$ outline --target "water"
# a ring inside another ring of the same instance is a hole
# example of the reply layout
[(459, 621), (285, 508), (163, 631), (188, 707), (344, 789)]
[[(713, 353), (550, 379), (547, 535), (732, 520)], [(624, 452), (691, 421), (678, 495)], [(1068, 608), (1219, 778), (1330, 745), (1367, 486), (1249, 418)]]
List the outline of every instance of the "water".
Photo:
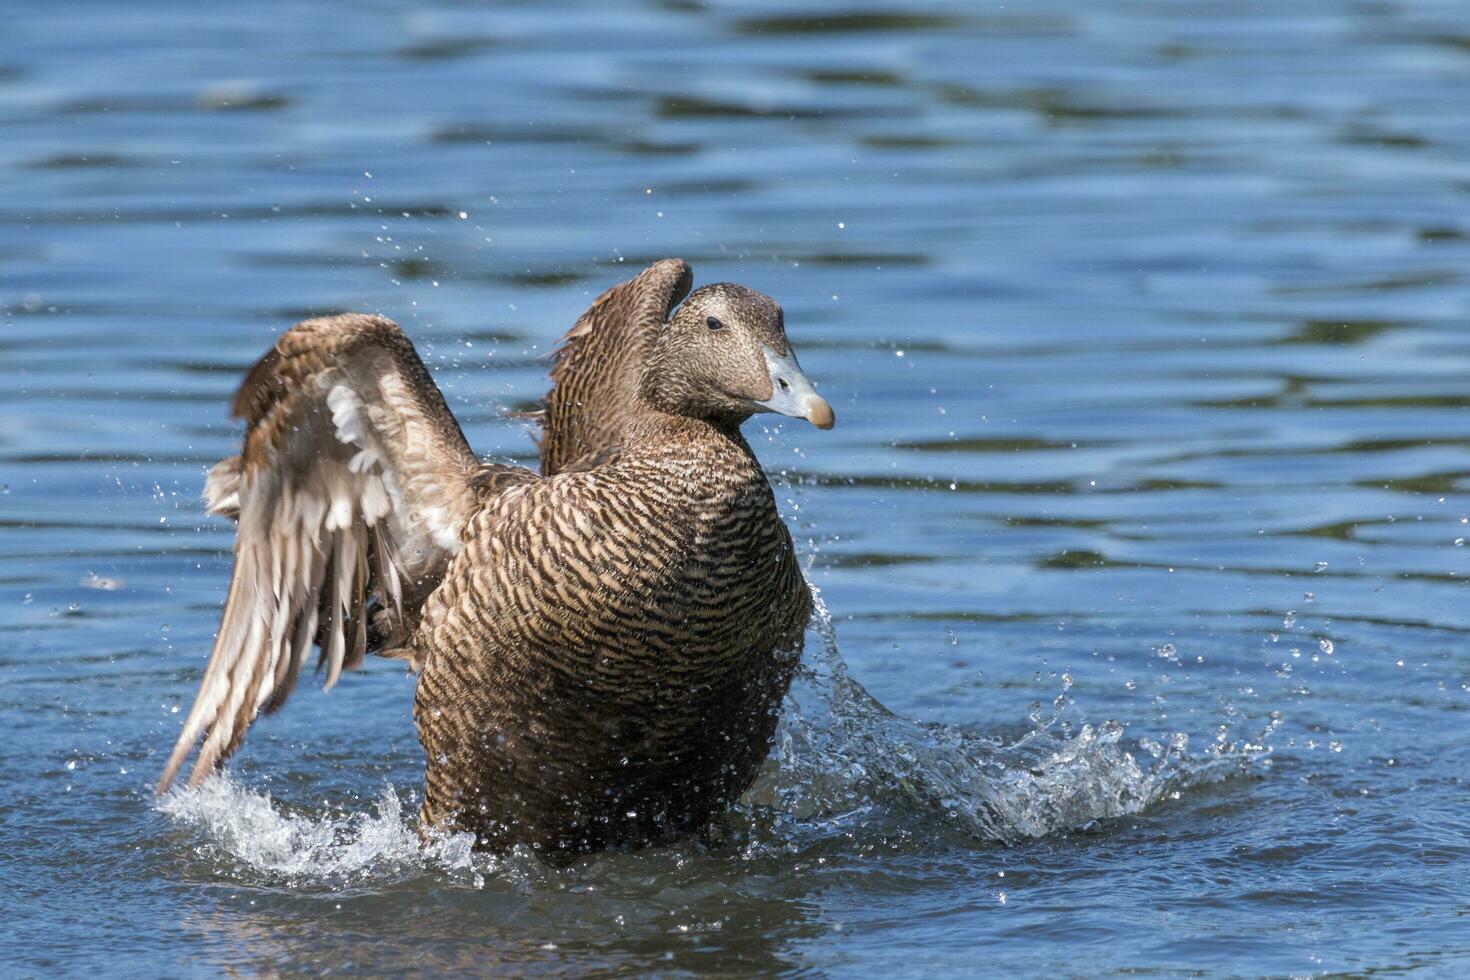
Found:
[[(8, 20), (0, 56), (0, 702), (5, 972), (129, 975), (359, 971), (961, 974), (983, 967), (1027, 974), (1461, 972), (1470, 967), (1466, 576), (1470, 527), (1470, 242), (1469, 11), (1445, 2), (1242, 4), (1044, 0), (1023, 5), (250, 4), (190, 9), (142, 3), (51, 5)], [(525, 423), (501, 415), (540, 396), (549, 344), (601, 289), (665, 254), (689, 258), (700, 281), (741, 280), (780, 299), (806, 368), (838, 410), (831, 434), (790, 423), (750, 427), (825, 601), (767, 773), (711, 840), (549, 869), (527, 856), (474, 857), (453, 837), (421, 851), (411, 830), (422, 766), (401, 665), (375, 662), (327, 696), (307, 689), (255, 729), (227, 777), (156, 806), (149, 791), (196, 684), (227, 582), (229, 527), (201, 513), (203, 471), (239, 438), (223, 409), (242, 371), (282, 328), (311, 311), (378, 309), (411, 331), (478, 451), (529, 461)]]

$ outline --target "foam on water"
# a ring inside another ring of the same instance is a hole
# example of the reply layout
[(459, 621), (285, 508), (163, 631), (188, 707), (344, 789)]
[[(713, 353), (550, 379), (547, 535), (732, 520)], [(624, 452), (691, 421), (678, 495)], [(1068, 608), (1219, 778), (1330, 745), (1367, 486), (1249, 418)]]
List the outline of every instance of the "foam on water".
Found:
[[(1122, 747), (1123, 727), (1116, 723), (1084, 724), (1070, 736), (1050, 731), (1067, 704), (1065, 693), (1053, 704), (1053, 714), (1017, 740), (1007, 742), (944, 725), (915, 723), (890, 712), (851, 677), (839, 651), (831, 617), (816, 589), (813, 627), (822, 641), (804, 660), (786, 705), (771, 763), (733, 815), (749, 822), (748, 852), (788, 846), (795, 827), (804, 839), (873, 816), (878, 824), (935, 821), (977, 842), (1008, 843), (1086, 827), (1102, 820), (1136, 814), (1187, 789), (1251, 771), (1265, 754), (1264, 733), (1247, 742), (1216, 742), (1209, 754), (1188, 755), (1182, 733), (1161, 744), (1140, 739), (1150, 758), (1146, 765)], [(201, 854), (237, 864), (250, 873), (293, 882), (364, 883), (434, 869), (481, 883), (486, 873), (521, 879), (540, 870), (530, 852), (499, 860), (472, 852), (470, 834), (454, 834), (420, 842), (414, 811), (391, 786), (383, 788), (371, 811), (338, 815), (293, 813), (269, 795), (221, 774), (193, 790), (175, 790), (159, 804), (164, 813), (202, 837)]]
[(468, 833), (444, 836), (421, 842), (412, 807), (405, 808), (398, 792), (385, 786), (371, 811), (337, 816), (293, 814), (267, 793), (242, 785), (224, 772), (193, 789), (174, 790), (161, 801), (158, 807), (181, 825), (203, 837), (202, 853), (236, 863), (253, 872), (287, 880), (328, 881), (361, 881), (434, 866), (449, 871), (470, 871), (473, 839)]

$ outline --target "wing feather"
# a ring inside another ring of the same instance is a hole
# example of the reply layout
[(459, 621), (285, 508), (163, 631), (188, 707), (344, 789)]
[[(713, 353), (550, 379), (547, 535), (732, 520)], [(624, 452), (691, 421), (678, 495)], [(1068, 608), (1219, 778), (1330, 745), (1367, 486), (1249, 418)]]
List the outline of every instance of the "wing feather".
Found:
[(198, 739), (204, 738), (189, 779), (196, 784), (238, 747), (254, 717), (284, 705), (311, 647), (318, 644), (329, 690), (345, 670), (361, 665), (370, 645), (369, 621), (385, 645), (398, 645), (410, 634), (419, 606), (438, 581), (480, 499), (474, 481), (481, 468), (414, 348), (396, 325), (380, 317), (352, 314), (302, 322), (283, 335), (247, 375), (232, 407), (247, 423), (243, 452), (214, 466), (205, 485), (208, 508), (238, 519), (234, 569), (216, 640), (200, 689), (159, 782), (160, 793), (169, 787)]
[(635, 278), (612, 287), (599, 296), (562, 339), (550, 375), (552, 384), (542, 408), (541, 473), (547, 476), (564, 471), (571, 462), (614, 448), (635, 406), (637, 387), (645, 362), (665, 321), (692, 286), (692, 268), (680, 258), (656, 261)]

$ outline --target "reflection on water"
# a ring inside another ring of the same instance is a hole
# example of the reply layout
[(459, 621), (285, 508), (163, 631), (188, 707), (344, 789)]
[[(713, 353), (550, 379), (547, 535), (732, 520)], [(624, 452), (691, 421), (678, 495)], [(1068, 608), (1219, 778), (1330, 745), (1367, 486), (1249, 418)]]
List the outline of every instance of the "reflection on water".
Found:
[[(1456, 931), (1470, 851), (1460, 783), (1470, 752), (1465, 582), (1470, 533), (1468, 128), (1463, 126), (1470, 12), (1450, 0), (1312, 0), (1287, 6), (1043, 0), (1020, 9), (970, 4), (261, 4), (193, 11), (149, 1), (36, 10), (8, 22), (0, 75), (0, 627), (4, 888), (17, 905), (3, 962), (22, 973), (582, 970), (954, 973), (986, 965), (1029, 975), (1084, 961), (1090, 969), (1291, 973), (1461, 967)], [(294, 319), (339, 309), (375, 309), (405, 324), (479, 451), (528, 461), (526, 424), (506, 415), (543, 392), (548, 347), (598, 291), (666, 254), (690, 259), (701, 281), (742, 280), (781, 299), (807, 367), (843, 421), (831, 434), (751, 427), (834, 621), (819, 622), (768, 773), (712, 840), (548, 870), (531, 861), (479, 866), (447, 844), (422, 856), (407, 831), (422, 765), (407, 709), (412, 681), (393, 664), (371, 664), (328, 697), (306, 691), (255, 731), (228, 779), (157, 810), (147, 792), (207, 653), (228, 573), (229, 529), (197, 503), (204, 470), (238, 438), (223, 409), (241, 371)]]

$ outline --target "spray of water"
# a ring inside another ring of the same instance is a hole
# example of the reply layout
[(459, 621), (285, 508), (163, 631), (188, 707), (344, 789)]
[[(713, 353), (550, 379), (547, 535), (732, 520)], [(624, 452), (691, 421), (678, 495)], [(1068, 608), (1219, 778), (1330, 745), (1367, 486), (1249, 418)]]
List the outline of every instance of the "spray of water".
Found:
[(370, 812), (340, 816), (293, 814), (267, 794), (240, 784), (225, 772), (206, 781), (196, 789), (176, 790), (160, 801), (159, 808), (180, 825), (197, 833), (203, 839), (202, 854), (238, 865), (243, 870), (277, 879), (346, 882), (379, 879), (432, 866), (451, 872), (472, 870), (472, 834), (459, 834), (421, 841), (413, 821), (413, 812), (390, 786), (383, 789)]
[(1187, 736), (1175, 733), (1163, 742), (1140, 740), (1150, 760), (1145, 765), (1122, 746), (1124, 727), (1118, 723), (1085, 724), (1072, 736), (1057, 735), (1053, 728), (1070, 703), (1065, 691), (1054, 700), (1050, 718), (1033, 711), (1033, 729), (1010, 743), (943, 725), (918, 723), (890, 713), (851, 676), (840, 653), (829, 611), (817, 593), (814, 624), (821, 646), (804, 660), (779, 735), (774, 791), (784, 811), (805, 816), (893, 807), (936, 815), (961, 832), (977, 839), (1008, 843), (1088, 826), (1098, 821), (1138, 813), (1189, 788), (1250, 771), (1264, 754), (1267, 731), (1247, 742), (1217, 741), (1207, 755), (1187, 755)]
[[(787, 847), (794, 827), (808, 840), (826, 829), (874, 818), (909, 825), (929, 819), (975, 842), (1010, 843), (1086, 827), (1108, 819), (1134, 814), (1194, 787), (1251, 771), (1265, 754), (1270, 728), (1249, 741), (1216, 741), (1207, 754), (1188, 754), (1186, 737), (1178, 733), (1160, 742), (1141, 738), (1146, 763), (1123, 747), (1124, 727), (1114, 722), (1081, 725), (1074, 734), (1057, 734), (1056, 723), (1069, 704), (1065, 692), (1054, 701), (1050, 718), (1033, 712), (1033, 729), (1010, 743), (943, 725), (917, 723), (891, 713), (867, 692), (847, 671), (827, 607), (814, 589), (816, 646), (810, 645), (786, 706), (770, 766), (738, 807), (750, 822), (751, 847)], [(366, 882), (434, 869), (479, 883), (486, 874), (522, 879), (548, 873), (528, 854), (498, 859), (472, 854), (470, 835), (452, 835), (421, 842), (409, 807), (391, 787), (383, 789), (371, 812), (341, 816), (292, 813), (268, 795), (221, 775), (192, 790), (176, 790), (159, 805), (167, 815), (202, 838), (201, 852), (252, 874), (293, 881)]]

